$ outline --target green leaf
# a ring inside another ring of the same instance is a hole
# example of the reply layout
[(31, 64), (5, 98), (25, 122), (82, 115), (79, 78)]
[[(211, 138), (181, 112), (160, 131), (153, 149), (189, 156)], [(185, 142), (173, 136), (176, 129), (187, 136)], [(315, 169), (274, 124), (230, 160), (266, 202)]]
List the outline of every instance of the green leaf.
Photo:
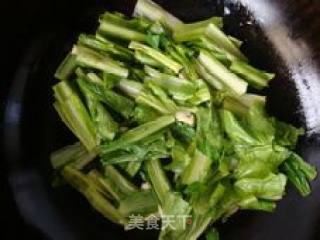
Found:
[(135, 107), (133, 115), (133, 120), (140, 124), (142, 124), (151, 121), (155, 120), (159, 115), (154, 109), (148, 106), (142, 105), (141, 106), (140, 104)]
[(96, 130), (99, 137), (103, 140), (112, 140), (115, 136), (118, 131), (118, 126), (117, 122), (115, 122), (111, 116), (102, 104), (101, 104), (96, 96), (92, 94), (92, 92), (88, 89), (87, 88), (86, 80), (82, 79), (78, 79), (77, 82), (82, 92), (86, 98), (87, 106), (89, 110), (92, 119), (95, 125)]
[(167, 165), (163, 168), (166, 170), (169, 170), (175, 173), (175, 178), (176, 180), (188, 165), (190, 163), (191, 159), (185, 148), (182, 145), (182, 144), (177, 141), (175, 141), (175, 143), (173, 147), (172, 146), (171, 155), (172, 161)]
[(258, 198), (260, 198), (266, 200), (280, 200), (283, 196), (285, 192), (286, 180), (286, 176), (280, 173), (276, 175), (271, 173), (266, 177), (262, 178), (243, 178), (237, 181), (236, 181), (234, 185), (236, 190), (240, 195), (244, 196), (249, 195), (253, 195)]
[(275, 124), (276, 132), (275, 138), (275, 142), (280, 145), (283, 146), (287, 147), (291, 149), (294, 149), (300, 136), (302, 136), (304, 133), (304, 129), (302, 128), (297, 128), (291, 125), (280, 121), (274, 120)]
[(149, 160), (151, 158), (163, 158), (168, 157), (169, 152), (166, 147), (166, 143), (163, 134), (155, 134), (154, 138), (153, 136), (152, 136), (138, 143), (125, 146), (124, 147), (110, 153), (103, 154), (101, 160), (103, 165), (107, 165), (119, 163), (134, 162), (141, 162), (145, 160)]
[(147, 86), (151, 91), (156, 98), (160, 100), (161, 104), (164, 106), (166, 111), (161, 113), (169, 112), (167, 113), (175, 113), (178, 111), (178, 107), (172, 99), (168, 96), (166, 92), (156, 85), (151, 82), (149, 82), (148, 81)]
[(83, 88), (88, 89), (96, 98), (105, 103), (111, 108), (115, 111), (121, 114), (123, 117), (128, 118), (131, 116), (134, 109), (134, 102), (130, 100), (130, 99), (119, 94), (113, 91), (106, 89), (103, 87), (99, 85), (86, 81), (82, 81)]
[(188, 202), (184, 200), (180, 194), (175, 192), (168, 192), (166, 193), (164, 202), (162, 206), (162, 212), (161, 210), (162, 216), (160, 217), (165, 218), (169, 216), (172, 216), (174, 221), (171, 223), (172, 228), (169, 227), (165, 228), (164, 227), (165, 220), (162, 220), (163, 228), (161, 232), (160, 233), (159, 239), (172, 239), (177, 236), (182, 232), (185, 230), (186, 219), (187, 219), (191, 211), (191, 207)]
[(176, 122), (172, 127), (172, 133), (174, 137), (180, 141), (188, 146), (193, 140), (195, 136), (195, 129), (191, 126), (182, 122)]
[(147, 36), (146, 41), (152, 48), (159, 49), (160, 40), (160, 36), (156, 34), (152, 34), (150, 32)]
[(235, 147), (235, 151), (239, 160), (238, 166), (234, 171), (234, 177), (238, 179), (251, 177), (252, 178), (265, 177), (271, 172), (277, 172), (278, 167), (287, 159), (290, 153), (287, 149), (279, 146), (268, 145), (252, 146), (245, 146), (237, 145)]
[(264, 104), (254, 104), (249, 110), (245, 117), (247, 123), (247, 127), (253, 137), (258, 140), (261, 144), (270, 144), (273, 142), (275, 134), (275, 129), (272, 122), (268, 117), (266, 113), (264, 108)]
[(221, 118), (223, 122), (224, 129), (228, 136), (234, 143), (239, 144), (257, 145), (257, 140), (252, 137), (241, 125), (240, 123), (230, 111), (225, 110), (221, 110)]

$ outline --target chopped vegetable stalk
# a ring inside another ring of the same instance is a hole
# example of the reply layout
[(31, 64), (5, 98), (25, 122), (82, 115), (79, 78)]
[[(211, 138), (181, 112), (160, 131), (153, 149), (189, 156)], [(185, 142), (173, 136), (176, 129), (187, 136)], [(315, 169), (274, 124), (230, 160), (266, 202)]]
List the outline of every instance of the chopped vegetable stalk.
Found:
[(105, 198), (101, 195), (92, 181), (86, 176), (79, 171), (67, 166), (62, 171), (63, 176), (69, 184), (84, 195), (93, 207), (105, 217), (111, 221), (118, 224), (125, 224), (127, 221), (121, 213)]
[(247, 90), (247, 83), (243, 80), (234, 74), (230, 72), (227, 68), (212, 56), (209, 52), (202, 50), (201, 49), (198, 59), (200, 62), (210, 73), (211, 74), (217, 78), (222, 82), (230, 89), (234, 92), (239, 95), (243, 95)]
[(154, 192), (149, 190), (150, 191), (134, 192), (132, 193), (120, 201), (120, 204), (118, 209), (120, 213), (121, 213), (125, 216), (136, 215), (140, 214), (141, 215), (147, 216), (149, 214), (157, 212), (158, 208), (158, 201), (156, 196)]
[[(178, 27), (173, 36), (175, 40), (179, 42), (192, 41), (201, 39), (205, 40), (204, 45), (210, 49), (219, 52), (226, 52), (231, 59), (237, 58), (244, 61), (247, 61), (247, 59), (241, 52), (238, 47), (234, 44), (234, 40), (232, 40), (226, 35), (222, 32), (216, 24), (209, 19), (198, 26), (193, 27), (193, 25), (187, 26), (182, 25)], [(210, 39), (211, 41), (206, 40), (206, 38)]]
[(93, 169), (87, 175), (87, 176), (96, 186), (98, 191), (106, 197), (106, 198), (114, 200), (119, 201), (121, 197), (122, 197), (120, 192), (116, 189), (114, 185), (111, 184), (111, 181), (107, 181), (103, 179), (103, 177), (97, 170)]
[(302, 196), (306, 196), (310, 194), (311, 192), (309, 181), (314, 180), (317, 174), (315, 167), (312, 166), (302, 160), (301, 157), (294, 153), (292, 153), (289, 158), (285, 161), (282, 167), (283, 171), (287, 174), (289, 181), (295, 186)]
[(87, 78), (85, 78), (93, 83), (100, 85), (104, 85), (103, 81), (96, 73), (90, 72), (86, 74)]
[[(205, 36), (204, 36), (200, 38), (200, 42), (198, 43), (200, 48), (203, 48), (212, 51), (215, 56), (223, 63), (228, 66), (230, 65), (230, 61), (233, 61), (238, 59), (237, 56), (233, 55), (233, 54), (223, 48), (218, 46), (213, 40)], [(219, 56), (221, 57), (218, 57)], [(226, 63), (228, 64), (225, 64)]]
[(116, 150), (122, 147), (132, 143), (137, 142), (153, 134), (170, 125), (175, 122), (175, 118), (169, 115), (167, 116), (160, 117), (153, 121), (149, 122), (148, 122), (128, 131), (128, 132), (124, 133), (120, 138), (108, 144), (101, 146), (102, 148), (102, 152), (105, 153), (111, 152)]
[(111, 90), (106, 89), (102, 86), (95, 84), (93, 84), (87, 81), (82, 81), (83, 88), (88, 89), (96, 98), (105, 103), (111, 108), (115, 111), (121, 114), (123, 117), (128, 118), (130, 117), (134, 109), (134, 102), (128, 98), (117, 93)]
[(164, 169), (173, 171), (175, 174), (175, 179), (177, 179), (189, 164), (191, 160), (191, 159), (188, 153), (182, 144), (177, 141), (176, 141), (174, 146), (172, 147), (172, 151), (171, 155), (172, 159), (171, 163), (165, 166)]
[(220, 80), (211, 74), (210, 73), (199, 61), (196, 61), (196, 68), (198, 73), (209, 85), (215, 89), (219, 90), (223, 90), (225, 87), (221, 81), (220, 83)]
[(192, 239), (198, 239), (203, 232), (204, 232), (211, 222), (212, 221), (212, 217), (204, 215), (193, 215), (192, 218), (192, 224), (190, 228), (189, 228), (185, 231), (177, 238), (179, 240)]
[(126, 196), (138, 190), (137, 187), (124, 177), (117, 169), (112, 166), (106, 166), (105, 169), (105, 176), (106, 178), (111, 180), (120, 191), (120, 192)]
[(79, 37), (78, 43), (87, 47), (91, 48), (95, 50), (102, 51), (119, 58), (126, 61), (130, 61), (133, 60), (133, 53), (129, 50), (126, 48), (112, 42), (106, 39), (102, 41), (98, 39), (95, 36), (82, 34)]
[(140, 32), (122, 25), (117, 25), (104, 19), (100, 19), (100, 25), (98, 31), (98, 32), (103, 34), (104, 35), (129, 41), (145, 41), (146, 37), (146, 35)]
[(112, 140), (115, 136), (118, 130), (118, 125), (107, 111), (104, 106), (100, 103), (97, 97), (88, 89), (84, 79), (78, 79), (77, 81), (80, 88), (83, 94), (85, 95), (88, 108), (92, 119), (95, 124), (96, 128), (98, 134), (102, 140)]
[(145, 67), (145, 72), (151, 77), (146, 77), (145, 80), (147, 82), (151, 82), (154, 84), (159, 86), (169, 92), (171, 96), (175, 99), (180, 100), (187, 100), (191, 98), (195, 93), (197, 90), (196, 86), (191, 82), (187, 80), (179, 78), (176, 77), (168, 74), (161, 73), (156, 70), (149, 67)]
[(216, 25), (211, 23), (212, 24), (209, 24), (205, 31), (205, 35), (212, 40), (213, 40), (216, 45), (221, 48), (240, 59), (244, 61), (247, 61), (247, 59), (241, 52), (233, 43)]
[(83, 46), (75, 45), (72, 50), (72, 54), (76, 56), (76, 60), (77, 64), (86, 67), (88, 67), (96, 69), (123, 77), (127, 77), (128, 75), (128, 70), (120, 65), (119, 63), (109, 57), (105, 55), (103, 55), (93, 50)]
[(62, 81), (53, 87), (56, 99), (54, 106), (59, 114), (66, 124), (70, 129), (79, 139), (89, 152), (93, 150), (97, 146), (98, 142), (95, 131), (94, 126), (86, 109), (79, 97), (67, 82)]
[(185, 74), (188, 79), (193, 80), (197, 80), (198, 78), (193, 61), (194, 59), (194, 52), (192, 52), (182, 45), (178, 45), (167, 39), (163, 39), (158, 35), (160, 39), (162, 39), (161, 44), (164, 45), (165, 52), (184, 67), (182, 73)]
[(59, 169), (64, 166), (68, 164), (72, 164), (72, 166), (76, 169), (80, 170), (81, 169), (90, 162), (97, 156), (98, 152), (97, 150), (93, 150), (92, 152), (88, 152), (84, 146), (79, 142), (76, 143), (62, 148), (52, 153), (50, 157), (51, 163), (54, 169)]
[(239, 39), (235, 37), (228, 35), (228, 37), (233, 44), (238, 48), (240, 48), (242, 45), (243, 43), (244, 42)]
[(269, 212), (273, 212), (276, 207), (276, 205), (274, 202), (270, 201), (262, 200), (258, 200), (256, 197), (252, 196), (241, 201), (239, 204), (241, 208), (242, 209), (251, 210), (255, 210)]
[(137, 98), (142, 92), (144, 88), (144, 86), (140, 83), (135, 81), (124, 79), (121, 79), (117, 85), (117, 89), (118, 88), (124, 93), (129, 96), (133, 98)]
[(160, 161), (157, 159), (152, 159), (146, 162), (146, 168), (148, 175), (149, 178), (154, 190), (156, 193), (160, 202), (163, 204), (165, 201), (167, 193), (171, 190), (171, 188), (169, 184), (169, 182), (162, 168)]
[(135, 50), (135, 52), (134, 56), (136, 60), (145, 65), (147, 65), (160, 68), (161, 66), (162, 68), (162, 64), (158, 62), (158, 61), (144, 53), (144, 52), (139, 50)]
[(183, 23), (183, 22), (162, 8), (161, 6), (150, 0), (138, 0), (138, 1), (135, 7), (133, 15), (136, 16), (144, 17), (152, 21), (159, 21), (161, 22), (171, 29), (173, 29), (178, 25)]
[(163, 65), (163, 66), (168, 68), (172, 70), (173, 72), (178, 73), (179, 73), (182, 68), (182, 66), (178, 63), (170, 58), (159, 51), (157, 50), (140, 43), (134, 41), (129, 44), (129, 48), (132, 49), (136, 50), (141, 51), (148, 56), (152, 58), (156, 61)]
[(163, 219), (167, 216), (172, 216), (172, 220), (173, 220), (170, 228), (165, 225), (166, 224), (163, 220), (163, 224), (162, 229), (159, 236), (159, 239), (174, 239), (184, 232), (185, 228), (186, 228), (187, 220), (191, 211), (191, 207), (188, 202), (184, 200), (180, 194), (176, 192), (167, 192), (160, 212)]
[(226, 97), (223, 102), (223, 108), (229, 111), (230, 111), (236, 115), (240, 115), (241, 116), (246, 114), (249, 110), (249, 108), (236, 98), (230, 97)]
[(190, 184), (195, 182), (202, 181), (206, 175), (209, 169), (211, 164), (211, 160), (204, 154), (200, 151), (196, 150), (194, 154), (190, 163), (184, 172), (182, 176), (181, 182), (184, 184)]
[(169, 113), (174, 113), (178, 111), (179, 109), (175, 102), (171, 99), (165, 91), (156, 85), (151, 82), (146, 82), (146, 83), (148, 87), (151, 91), (154, 96), (158, 99), (159, 99), (162, 104)]
[(261, 89), (267, 86), (268, 86), (268, 82), (274, 78), (275, 74), (268, 73), (257, 69), (244, 62), (240, 61), (233, 61), (229, 69), (243, 78), (248, 81), (249, 84), (258, 89)]
[(190, 34), (190, 31), (192, 35), (193, 33), (193, 31), (198, 33), (203, 33), (205, 29), (210, 23), (214, 24), (221, 29), (222, 29), (223, 25), (223, 19), (220, 17), (211, 17), (211, 18), (204, 20), (192, 23), (178, 25), (174, 28), (174, 32), (173, 36), (176, 41), (181, 41), (180, 38), (180, 37), (184, 36), (181, 34)]
[(76, 56), (70, 53), (66, 56), (66, 57), (61, 63), (56, 71), (54, 77), (62, 81), (67, 80), (72, 76), (77, 65), (76, 60)]
[(132, 161), (130, 162), (129, 162), (125, 170), (128, 174), (130, 177), (134, 177), (139, 171), (141, 169), (142, 163), (143, 162), (136, 162)]

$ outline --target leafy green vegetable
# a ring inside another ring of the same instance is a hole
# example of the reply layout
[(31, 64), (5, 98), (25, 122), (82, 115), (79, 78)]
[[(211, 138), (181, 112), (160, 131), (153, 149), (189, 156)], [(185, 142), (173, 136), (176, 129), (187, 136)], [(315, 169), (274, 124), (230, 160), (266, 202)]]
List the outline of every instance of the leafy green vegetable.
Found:
[(55, 151), (50, 156), (56, 179), (68, 183), (87, 198), (92, 207), (112, 222), (122, 225), (126, 230), (146, 228), (161, 222), (159, 240), (195, 240), (204, 237), (208, 240), (219, 240), (219, 234), (213, 225), (218, 221), (224, 222), (239, 210), (274, 212), (277, 202), (284, 197), (287, 180), (291, 182), (304, 197), (311, 193), (310, 182), (318, 176), (316, 168), (303, 160), (294, 150), (304, 130), (278, 120), (266, 112), (267, 98), (258, 91), (266, 88), (275, 75), (266, 71), (255, 68), (241, 51), (242, 41), (223, 32), (223, 18), (214, 16), (197, 22), (184, 23), (151, 0), (138, 0), (132, 18), (117, 12), (105, 12), (100, 16), (98, 28), (95, 35), (81, 34), (76, 45), (59, 66), (54, 76), (61, 81), (53, 87), (55, 101), (53, 105), (64, 123), (78, 139), (78, 142)]

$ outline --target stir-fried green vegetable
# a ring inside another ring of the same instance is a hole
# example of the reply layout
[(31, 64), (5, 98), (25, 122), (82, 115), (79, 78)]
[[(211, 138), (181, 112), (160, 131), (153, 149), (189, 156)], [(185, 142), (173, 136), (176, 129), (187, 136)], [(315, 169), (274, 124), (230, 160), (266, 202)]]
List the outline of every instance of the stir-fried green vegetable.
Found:
[(213, 17), (202, 21), (186, 24), (150, 0), (138, 0), (132, 19), (118, 13), (105, 12), (100, 18), (96, 34), (81, 34), (76, 44), (58, 68), (54, 77), (62, 81), (53, 86), (55, 100), (54, 105), (61, 119), (77, 138), (78, 142), (53, 152), (51, 158), (52, 166), (66, 182), (83, 194), (97, 211), (112, 222), (122, 225), (127, 229), (132, 229), (140, 221), (139, 229), (143, 228), (148, 221), (153, 220), (153, 226), (161, 221), (159, 239), (168, 240), (172, 239), (193, 240), (205, 234), (207, 240), (219, 240), (219, 233), (211, 226), (221, 219), (225, 219), (239, 210), (274, 211), (276, 204), (284, 195), (287, 182), (291, 182), (304, 197), (311, 193), (310, 181), (314, 180), (317, 174), (316, 169), (301, 158), (294, 150), (299, 137), (304, 131), (268, 115), (265, 109), (266, 96), (249, 93), (248, 89), (264, 89), (276, 75), (253, 67), (241, 51), (241, 41), (224, 33), (222, 17)]

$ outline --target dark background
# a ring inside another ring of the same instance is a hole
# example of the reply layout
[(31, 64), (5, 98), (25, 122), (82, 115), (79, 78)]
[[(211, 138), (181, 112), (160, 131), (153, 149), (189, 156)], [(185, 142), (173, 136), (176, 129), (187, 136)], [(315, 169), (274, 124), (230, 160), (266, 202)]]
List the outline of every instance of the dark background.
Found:
[[(65, 22), (73, 22), (76, 18), (77, 12), (71, 12), (61, 11), (62, 8), (72, 8), (73, 5), (77, 5), (77, 8), (85, 8), (85, 1), (65, 0), (31, 0), (27, 1), (19, 0), (5, 0), (1, 2), (1, 8), (0, 20), (2, 45), (1, 49), (1, 77), (0, 81), (1, 125), (2, 123), (2, 116), (6, 103), (6, 98), (9, 94), (11, 85), (17, 68), (20, 64), (22, 57), (23, 59), (25, 49), (28, 47), (35, 36), (44, 31), (50, 31), (51, 28), (61, 25)], [(6, 240), (8, 239), (29, 238), (34, 240), (45, 239), (37, 230), (23, 221), (16, 207), (8, 181), (6, 173), (6, 169), (7, 165), (3, 154), (1, 154), (0, 167), (0, 239)]]

